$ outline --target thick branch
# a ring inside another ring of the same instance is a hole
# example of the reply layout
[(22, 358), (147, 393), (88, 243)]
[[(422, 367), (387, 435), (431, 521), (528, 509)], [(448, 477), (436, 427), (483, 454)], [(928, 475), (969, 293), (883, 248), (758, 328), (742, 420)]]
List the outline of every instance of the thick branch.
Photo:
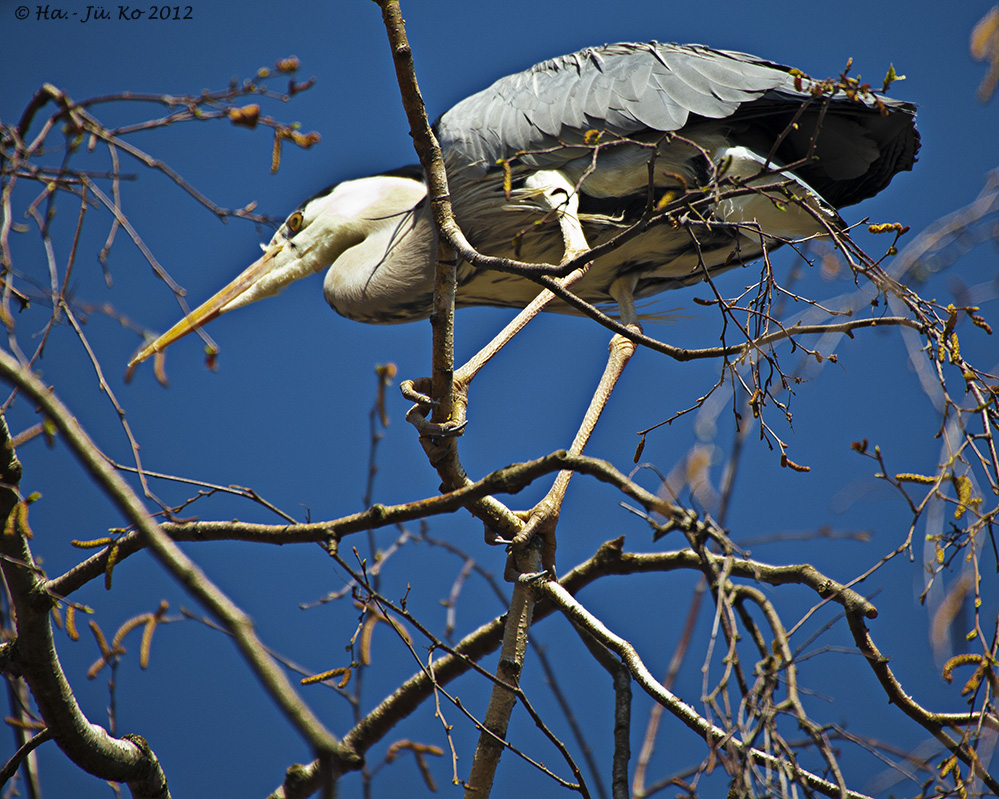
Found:
[[(510, 719), (517, 700), (517, 693), (505, 686), (519, 687), (536, 601), (534, 592), (527, 584), (517, 583), (514, 587), (509, 610), (505, 617), (503, 641), (494, 683), (464, 794), (467, 799), (490, 796), (496, 771), (504, 748)], [(527, 572), (537, 571), (541, 565), (541, 555), (538, 547), (533, 546), (515, 555), (518, 569)]]
[(267, 649), (256, 635), (251, 619), (217, 587), (208, 578), (152, 520), (138, 496), (117, 472), (110, 466), (70, 412), (29, 369), (25, 368), (8, 352), (0, 350), (0, 376), (19, 388), (40, 406), (43, 412), (57, 427), (68, 446), (86, 470), (139, 533), (159, 561), (191, 595), (212, 613), (232, 634), (241, 652), (261, 682), (294, 726), (313, 748), (321, 761), (327, 762), (336, 757), (337, 742), (300, 698), (278, 663), (268, 654)]
[(19, 503), (16, 489), (22, 468), (9, 444), (10, 438), (5, 419), (0, 418), (0, 452), (4, 460), (0, 472), (0, 515), (4, 519), (6, 532), (0, 535), (0, 567), (9, 590), (16, 618), (17, 640), (9, 668), (16, 670), (27, 682), (50, 735), (71, 760), (82, 769), (102, 779), (128, 784), (133, 796), (151, 799), (167, 799), (169, 792), (165, 776), (154, 754), (144, 740), (138, 737), (114, 738), (103, 728), (89, 721), (78, 704), (60, 663), (53, 639), (50, 618), (51, 599), (41, 590), (43, 579), (30, 550), (25, 529), (17, 521)]
[[(389, 40), (403, 103), (418, 156), (427, 178), (428, 198), (431, 204), (437, 229), (441, 230), (448, 226), (456, 228), (448, 187), (442, 151), (430, 125), (418, 84), (411, 49), (406, 35), (405, 26), (397, 0), (378, 0)], [(439, 403), (435, 408), (435, 422), (449, 421), (453, 414), (453, 331), (457, 257), (445, 238), (441, 241), (435, 278), (434, 300), (431, 321), (433, 329), (433, 398)]]

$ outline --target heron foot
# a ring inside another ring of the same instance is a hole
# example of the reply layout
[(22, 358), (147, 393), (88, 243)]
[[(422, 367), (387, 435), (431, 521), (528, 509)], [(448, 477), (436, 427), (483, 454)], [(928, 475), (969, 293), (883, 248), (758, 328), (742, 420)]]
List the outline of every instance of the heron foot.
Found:
[[(432, 388), (430, 378), (419, 378), (415, 380), (405, 380), (399, 386), (404, 397), (415, 403), (406, 414), (406, 420), (416, 427), (421, 437), (451, 437), (460, 435), (468, 423), (464, 415), (465, 402), (455, 402), (455, 413), (453, 418), (442, 421), (432, 421), (427, 418), (434, 408), (440, 407), (440, 403), (431, 398), (427, 392)], [(460, 387), (456, 381), (455, 388), (456, 397), (460, 397)]]
[[(510, 548), (514, 543), (518, 536), (506, 537), (487, 523), (484, 523), (484, 540), (487, 545), (494, 546), (503, 546)], [(522, 510), (510, 509), (511, 514), (526, 524), (529, 522), (534, 512), (533, 510)]]
[(516, 579), (516, 563), (521, 559), (517, 556), (529, 547), (539, 547), (542, 570), (554, 577), (556, 573), (555, 557), (557, 545), (555, 532), (559, 516), (559, 509), (544, 499), (539, 504), (529, 511), (517, 514), (526, 520), (525, 526), (508, 544), (509, 555), (505, 572), (505, 579)]

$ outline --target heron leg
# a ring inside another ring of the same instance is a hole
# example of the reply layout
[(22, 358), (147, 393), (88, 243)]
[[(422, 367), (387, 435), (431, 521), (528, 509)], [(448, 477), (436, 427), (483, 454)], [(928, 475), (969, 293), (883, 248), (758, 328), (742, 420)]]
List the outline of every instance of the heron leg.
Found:
[(559, 170), (539, 170), (524, 179), (524, 188), (538, 192), (538, 198), (542, 205), (557, 214), (563, 238), (564, 252), (562, 263), (566, 263), (589, 249), (578, 215), (579, 200), (576, 186)]
[[(557, 214), (563, 238), (564, 250), (561, 264), (566, 264), (590, 249), (578, 217), (578, 194), (575, 187), (562, 172), (555, 170), (542, 170), (531, 174), (524, 181), (526, 189), (536, 190), (539, 202), (552, 212)], [(546, 288), (488, 343), (455, 373), (455, 385), (465, 389), (478, 372), (524, 327), (555, 298)], [(562, 286), (568, 288), (580, 279), (589, 269), (588, 263), (559, 280)]]
[[(454, 390), (461, 414), (447, 423), (437, 424), (426, 419), (432, 404), (412, 381), (402, 387), (404, 395), (416, 403), (407, 414), (407, 420), (416, 427), (422, 436), (447, 436), (460, 434), (466, 423), (462, 412), (467, 403), (468, 387), (478, 372), (530, 322), (556, 296), (545, 288), (486, 345), (454, 373)], [(539, 202), (558, 217), (564, 244), (564, 252), (561, 263), (568, 263), (589, 249), (578, 215), (578, 195), (575, 187), (562, 172), (554, 170), (544, 170), (533, 173), (525, 179), (525, 187), (536, 191)], [(567, 289), (585, 275), (589, 268), (588, 262), (558, 281)]]
[[(622, 335), (616, 334), (610, 339), (608, 360), (603, 373), (569, 451), (572, 455), (581, 455), (622, 373), (635, 351), (637, 344)], [(554, 574), (556, 541), (554, 533), (561, 507), (573, 472), (569, 470), (562, 470), (557, 476), (549, 492), (532, 510), (525, 528), (511, 542), (512, 548), (516, 549), (525, 545), (535, 535), (543, 536), (542, 563), (545, 570)], [(637, 332), (642, 332), (634, 306), (633, 294), (637, 278), (626, 276), (615, 281), (609, 291), (618, 303), (622, 322)]]
[(614, 281), (609, 288), (609, 292), (618, 304), (619, 308), (619, 315), (621, 323), (638, 333), (643, 331), (634, 305), (634, 291), (637, 285), (637, 275), (625, 275)]

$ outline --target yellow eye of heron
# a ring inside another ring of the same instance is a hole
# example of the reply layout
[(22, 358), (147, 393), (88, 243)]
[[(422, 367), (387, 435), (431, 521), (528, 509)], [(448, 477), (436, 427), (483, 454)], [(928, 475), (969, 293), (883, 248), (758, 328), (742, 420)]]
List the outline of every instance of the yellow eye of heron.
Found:
[(290, 232), (294, 234), (299, 232), (303, 226), (304, 218), (302, 213), (297, 211), (291, 215), (286, 222), (286, 224)]

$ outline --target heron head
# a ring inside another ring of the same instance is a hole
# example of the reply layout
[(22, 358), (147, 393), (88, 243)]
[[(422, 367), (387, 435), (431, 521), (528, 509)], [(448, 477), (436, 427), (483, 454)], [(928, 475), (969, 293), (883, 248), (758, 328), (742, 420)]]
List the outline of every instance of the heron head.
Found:
[(129, 366), (139, 363), (222, 314), (279, 293), (289, 284), (330, 267), (340, 258), (385, 228), (386, 221), (406, 210), (412, 210), (426, 194), (424, 184), (413, 177), (390, 174), (343, 181), (309, 198), (286, 219), (263, 250), (263, 255), (226, 286), (156, 339), (145, 346), (130, 361)]

